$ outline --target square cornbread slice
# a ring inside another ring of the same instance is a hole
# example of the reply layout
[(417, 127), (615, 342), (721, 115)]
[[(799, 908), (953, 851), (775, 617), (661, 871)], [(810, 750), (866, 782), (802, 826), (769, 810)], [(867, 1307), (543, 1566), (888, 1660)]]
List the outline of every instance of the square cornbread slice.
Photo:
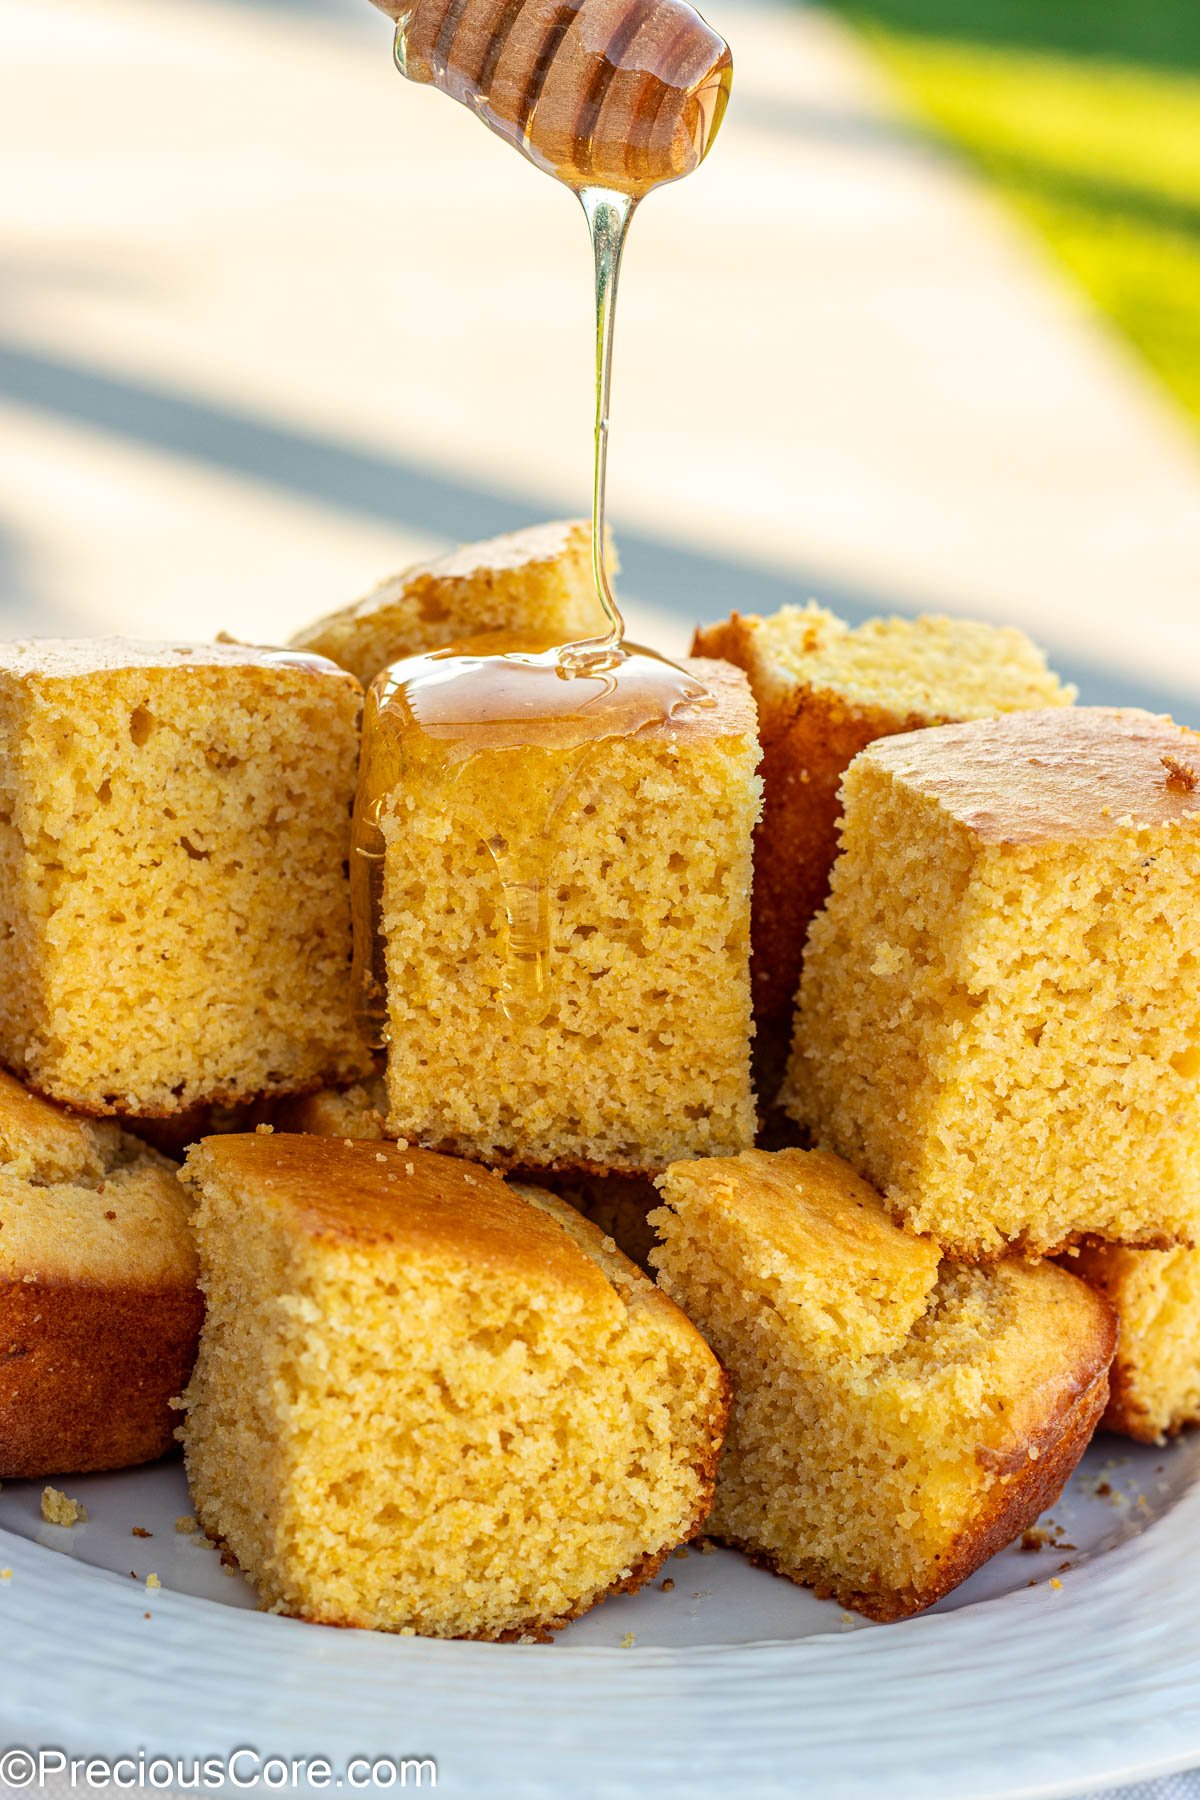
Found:
[(1119, 1342), (1110, 1377), (1111, 1394), (1103, 1422), (1106, 1428), (1143, 1442), (1159, 1443), (1200, 1419), (1200, 1250), (1178, 1247), (1168, 1250), (1130, 1250), (1115, 1245), (1086, 1248), (1063, 1264), (1105, 1295), (1119, 1318)]
[(808, 926), (825, 898), (837, 847), (840, 778), (851, 761), (868, 743), (883, 736), (1011, 711), (1068, 704), (1075, 695), (1048, 669), (1043, 653), (1018, 629), (938, 616), (876, 618), (852, 629), (820, 606), (785, 607), (771, 616), (738, 615), (697, 632), (694, 653), (725, 658), (747, 671), (758, 708), (763, 757), (764, 813), (756, 834), (752, 938), (752, 984), (764, 1080), (782, 1075)]
[(158, 1458), (172, 1446), (176, 1419), (170, 1404), (190, 1375), (203, 1310), (189, 1223), (190, 1204), (172, 1163), (113, 1124), (75, 1117), (24, 1090), (11, 1076), (0, 1073), (0, 1478), (27, 1478), (126, 1467)]
[[(750, 1073), (749, 919), (752, 834), (760, 803), (754, 708), (744, 674), (717, 660), (688, 662), (715, 702), (624, 737), (599, 740), (581, 761), (577, 749), (517, 748), (447, 764), (432, 759), (413, 766), (385, 808), (382, 921), (387, 973), (389, 1134), (505, 1167), (555, 1167), (599, 1173), (658, 1172), (675, 1158), (748, 1148), (756, 1127)], [(502, 1006), (508, 938), (500, 877), (487, 841), (496, 833), (498, 787), (516, 832), (552, 815), (547, 836), (529, 826), (549, 917), (548, 979), (542, 1016), (507, 1018)]]
[(781, 1573), (877, 1620), (898, 1619), (928, 1607), (956, 1586), (1056, 1500), (1104, 1409), (1116, 1331), (1110, 1307), (1082, 1282), (1052, 1264), (1028, 1265), (1009, 1259), (981, 1269), (945, 1263), (933, 1241), (908, 1234), (892, 1222), (880, 1199), (845, 1163), (827, 1153), (789, 1150), (678, 1164), (659, 1180), (665, 1205), (652, 1217), (663, 1243), (651, 1256), (662, 1285), (697, 1324), (729, 1373), (734, 1399), (709, 1531)]
[(347, 861), (361, 691), (348, 675), (316, 658), (222, 644), (186, 647), (103, 638), (89, 641), (39, 640), (0, 646), (0, 1060), (39, 1091), (87, 1112), (156, 1117), (354, 1078), (370, 1065), (354, 1029), (349, 996), (350, 923)]
[[(461, 547), (434, 561), (418, 564), (384, 581), (363, 599), (316, 622), (292, 638), (293, 646), (326, 656), (354, 674), (365, 688), (382, 669), (403, 658), (492, 632), (510, 634), (550, 647), (602, 634), (608, 628), (592, 581), (590, 521), (575, 520), (546, 523)], [(610, 569), (616, 564), (610, 545)]]
[(828, 903), (811, 930), (783, 1104), (820, 1144), (843, 1155), (881, 1190), (894, 1213), (968, 1261), (1016, 1246), (1039, 1255), (1091, 1238), (1153, 1248), (1190, 1241), (1200, 1224), (1200, 1043), (1194, 980), (1200, 961), (1200, 738), (1165, 719), (1134, 710), (1066, 709), (1012, 715), (882, 740), (859, 755), (846, 775), (844, 839)]
[(533, 1188), (516, 1192), (482, 1168), (398, 1146), (276, 1134), (209, 1139), (190, 1154), (184, 1175), (200, 1193), (195, 1225), (208, 1312), (197, 1368), (186, 1398), (185, 1453), (198, 1519), (232, 1551), (270, 1609), (326, 1623), (436, 1636), (511, 1637), (549, 1631), (611, 1593), (648, 1580), (673, 1546), (699, 1530), (707, 1514), (727, 1408), (726, 1385), (717, 1361), (680, 1311), (568, 1206)]

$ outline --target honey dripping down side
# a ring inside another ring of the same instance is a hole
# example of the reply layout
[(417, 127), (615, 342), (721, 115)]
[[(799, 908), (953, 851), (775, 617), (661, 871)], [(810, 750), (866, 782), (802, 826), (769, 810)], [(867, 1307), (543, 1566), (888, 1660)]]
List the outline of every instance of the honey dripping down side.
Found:
[[(495, 865), (503, 914), (499, 1000), (506, 1016), (517, 1026), (541, 1025), (553, 1007), (552, 955), (555, 848), (570, 827), (581, 779), (607, 742), (686, 722), (715, 704), (700, 680), (651, 651), (626, 645), (608, 665), (571, 671), (556, 648), (527, 651), (499, 650), (494, 639), (405, 659), (383, 672), (368, 692), (351, 861), (355, 957), (354, 984), (363, 1034), (374, 1046), (386, 1042), (387, 1017), (384, 933), (385, 815), (410, 793), (422, 804), (444, 805), (453, 818), (464, 860), (483, 844)], [(397, 811), (395, 830), (405, 830), (402, 811)]]
[(729, 47), (684, 0), (493, 0), (375, 0), (396, 23), (395, 57), (398, 67), (411, 80), (435, 86), (464, 105), (543, 170), (575, 189), (594, 185), (637, 198), (660, 185), (691, 173), (705, 157), (719, 128), (729, 97), (732, 69)]

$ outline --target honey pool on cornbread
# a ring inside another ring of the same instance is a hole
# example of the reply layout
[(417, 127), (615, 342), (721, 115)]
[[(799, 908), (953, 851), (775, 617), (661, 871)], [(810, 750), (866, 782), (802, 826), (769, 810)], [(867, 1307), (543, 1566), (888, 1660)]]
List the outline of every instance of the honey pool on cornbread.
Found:
[[(629, 1171), (659, 1170), (679, 1155), (749, 1147), (755, 1126), (750, 1076), (749, 923), (752, 830), (760, 805), (754, 711), (743, 674), (719, 662), (691, 662), (682, 670), (637, 652), (613, 670), (558, 676), (552, 658), (422, 658), (370, 695), (358, 818), (358, 944), (370, 943), (364, 823), (379, 836), (375, 865), (387, 1011), (389, 1132), (499, 1164)], [(363, 795), (376, 796), (374, 822), (364, 816)]]
[(895, 737), (874, 744), (852, 763), (844, 784), (843, 852), (834, 870), (830, 899), (810, 931), (785, 1102), (793, 1116), (878, 1186), (895, 1213), (965, 1259), (996, 1255), (1012, 1244), (1040, 1254), (1091, 1238), (1157, 1247), (1190, 1242), (1200, 1223), (1200, 1053), (1195, 999), (1200, 960), (1200, 736), (1139, 710), (1064, 709), (1018, 714)]

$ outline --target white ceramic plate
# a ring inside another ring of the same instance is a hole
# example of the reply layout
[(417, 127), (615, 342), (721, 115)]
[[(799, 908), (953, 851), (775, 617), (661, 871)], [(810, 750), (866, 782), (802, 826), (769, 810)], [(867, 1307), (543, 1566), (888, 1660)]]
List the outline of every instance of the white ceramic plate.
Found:
[(180, 1464), (61, 1482), (89, 1511), (88, 1523), (68, 1530), (41, 1522), (40, 1484), (8, 1483), (0, 1498), (0, 1629), (5, 1652), (0, 1714), (6, 1743), (93, 1755), (220, 1756), (244, 1745), (265, 1757), (326, 1758), (338, 1772), (353, 1758), (436, 1758), (439, 1793), (474, 1795), (808, 1795), (920, 1800), (1065, 1795), (1200, 1763), (1200, 1436), (1158, 1452), (1100, 1438), (1051, 1515), (1053, 1540), (1035, 1553), (1010, 1548), (931, 1614), (898, 1626), (872, 1627), (725, 1552), (676, 1556), (649, 1591), (605, 1604), (546, 1647), (443, 1643), (313, 1627), (258, 1613), (240, 1575), (225, 1573), (214, 1550), (173, 1528), (190, 1507)]

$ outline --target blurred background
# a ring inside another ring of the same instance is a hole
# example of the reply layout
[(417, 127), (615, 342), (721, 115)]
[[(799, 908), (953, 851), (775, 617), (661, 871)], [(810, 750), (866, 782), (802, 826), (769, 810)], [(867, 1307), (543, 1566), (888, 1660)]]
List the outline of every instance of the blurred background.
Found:
[[(714, 0), (705, 10), (735, 49), (734, 98), (715, 152), (696, 177), (648, 199), (630, 237), (618, 335), (610, 499), (636, 629), (670, 649), (685, 644), (692, 621), (815, 597), (848, 617), (931, 609), (1023, 623), (1094, 699), (1130, 698), (1200, 725), (1200, 9), (1194, 0), (854, 0), (821, 8)], [(418, 555), (540, 518), (584, 512), (590, 492), (590, 258), (578, 204), (440, 95), (405, 84), (391, 67), (389, 23), (362, 0), (0, 0), (0, 630), (280, 638)]]

